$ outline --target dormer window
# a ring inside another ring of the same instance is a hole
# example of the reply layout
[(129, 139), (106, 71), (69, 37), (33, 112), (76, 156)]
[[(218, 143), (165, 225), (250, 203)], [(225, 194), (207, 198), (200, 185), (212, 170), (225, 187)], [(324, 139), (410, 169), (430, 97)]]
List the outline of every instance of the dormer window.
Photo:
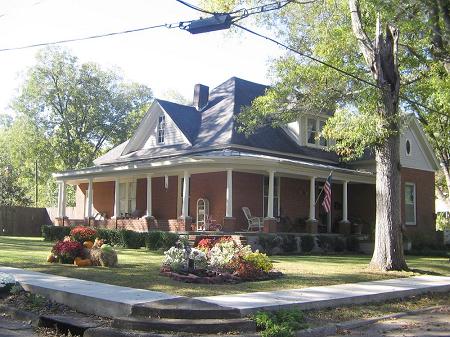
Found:
[(164, 144), (165, 140), (165, 115), (160, 115), (158, 121), (158, 144)]
[(328, 140), (322, 136), (318, 137), (318, 135), (322, 132), (324, 127), (325, 127), (326, 121), (322, 119), (314, 118), (307, 118), (307, 144), (310, 145), (324, 147), (328, 146)]

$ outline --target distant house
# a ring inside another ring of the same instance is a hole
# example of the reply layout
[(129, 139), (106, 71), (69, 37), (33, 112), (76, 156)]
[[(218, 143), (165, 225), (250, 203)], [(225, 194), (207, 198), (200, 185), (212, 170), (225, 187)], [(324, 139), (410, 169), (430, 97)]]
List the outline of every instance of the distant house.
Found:
[[(95, 160), (95, 166), (77, 170), (58, 173), (54, 175), (60, 185), (58, 222), (72, 223), (94, 217), (97, 225), (124, 227), (142, 231), (157, 229), (177, 231), (204, 230), (205, 213), (209, 224), (213, 219), (226, 232), (241, 231), (249, 226), (241, 207), (248, 207), (253, 216), (264, 218), (262, 225), (265, 232), (335, 232), (348, 233), (361, 230), (367, 233), (375, 222), (375, 162), (371, 156), (344, 165), (335, 153), (327, 151), (329, 140), (316, 137), (323, 127), (329, 115), (306, 115), (282, 128), (266, 127), (247, 137), (237, 130), (236, 115), (255, 98), (264, 94), (267, 86), (233, 77), (212, 90), (201, 84), (195, 86), (193, 105), (183, 105), (158, 99), (154, 101), (132, 138)], [(402, 216), (407, 232), (434, 231), (434, 176), (438, 164), (420, 126), (412, 116), (401, 138)], [(317, 201), (324, 182), (332, 171), (332, 204), (330, 213), (326, 213), (321, 205), (323, 193)], [(76, 211), (70, 220), (66, 220), (65, 193), (67, 184), (76, 186)]]

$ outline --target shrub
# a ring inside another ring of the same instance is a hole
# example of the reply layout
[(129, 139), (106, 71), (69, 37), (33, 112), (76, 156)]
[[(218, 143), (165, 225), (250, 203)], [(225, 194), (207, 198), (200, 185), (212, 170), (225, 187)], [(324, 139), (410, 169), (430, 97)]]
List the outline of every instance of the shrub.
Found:
[(325, 252), (334, 251), (335, 247), (335, 241), (336, 243), (335, 237), (330, 236), (326, 235), (319, 235), (318, 238), (318, 246)]
[(257, 269), (262, 271), (266, 273), (273, 269), (273, 265), (267, 255), (257, 251), (255, 252), (251, 252), (243, 256), (243, 259), (247, 262), (251, 264)]
[(177, 272), (182, 270), (185, 269), (187, 264), (186, 257), (185, 248), (171, 247), (170, 249), (164, 252), (164, 255), (163, 266), (170, 268), (170, 270)]
[(167, 250), (175, 245), (180, 238), (179, 234), (168, 232), (157, 231), (153, 231), (146, 234), (145, 239), (145, 247), (149, 250), (155, 251), (158, 250)]
[(259, 330), (261, 330), (261, 337), (292, 337), (295, 335), (295, 331), (298, 330), (303, 329), (307, 327), (303, 314), (300, 310), (296, 309), (288, 309), (286, 310), (281, 310), (274, 312), (260, 312), (256, 313), (253, 317)]
[(144, 246), (145, 244), (145, 239), (146, 233), (135, 232), (135, 231), (123, 229), (119, 231), (119, 234), (121, 243), (120, 245), (126, 248), (134, 249), (138, 249)]
[(232, 260), (239, 251), (240, 250), (234, 241), (225, 241), (216, 243), (209, 253), (210, 260), (209, 263), (210, 267), (215, 270), (227, 270), (228, 265), (230, 264)]
[(280, 236), (276, 235), (264, 234), (260, 234), (258, 238), (259, 245), (260, 245), (263, 251), (267, 254), (271, 255), (274, 248), (279, 247), (281, 250), (281, 246), (283, 242), (283, 238)]
[(205, 252), (207, 252), (211, 249), (212, 249), (215, 243), (215, 240), (211, 238), (203, 238), (197, 243), (196, 247), (201, 250)]
[(82, 252), (83, 248), (82, 244), (76, 241), (59, 241), (52, 247), (52, 252), (58, 261), (58, 262), (72, 264), (74, 261), (75, 257), (80, 256)]
[(311, 252), (315, 246), (315, 239), (313, 236), (309, 235), (306, 235), (301, 237), (301, 248), (302, 252)]
[(69, 235), (71, 230), (71, 227), (67, 227), (50, 225), (43, 225), (41, 228), (42, 237), (44, 238), (44, 241), (51, 241), (49, 242), (59, 241), (64, 239), (64, 237)]
[(119, 230), (98, 228), (97, 231), (97, 235), (96, 237), (113, 246), (124, 246), (124, 243), (122, 242), (122, 238), (119, 232)]
[(343, 252), (346, 248), (346, 242), (344, 238), (340, 237), (336, 237), (335, 239), (334, 246), (334, 250), (337, 252)]
[(70, 237), (71, 235), (72, 239), (81, 243), (85, 242), (86, 241), (94, 241), (98, 232), (94, 229), (89, 227), (81, 226), (76, 226), (78, 227), (74, 227), (70, 232)]
[(296, 237), (293, 235), (290, 234), (282, 236), (282, 240), (281, 247), (284, 253), (291, 253), (296, 251), (297, 249), (297, 244)]
[(357, 237), (351, 236), (347, 238), (347, 250), (353, 252), (359, 252), (360, 247), (359, 246), (359, 241)]
[(4, 273), (0, 272), (0, 294), (2, 294), (9, 293), (13, 287), (16, 283), (16, 281), (13, 275), (12, 274)]

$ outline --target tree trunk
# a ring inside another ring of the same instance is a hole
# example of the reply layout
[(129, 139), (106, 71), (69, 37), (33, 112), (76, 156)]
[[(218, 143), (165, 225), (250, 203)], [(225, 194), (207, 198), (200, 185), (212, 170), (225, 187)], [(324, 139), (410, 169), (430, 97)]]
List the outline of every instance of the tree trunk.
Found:
[(373, 111), (381, 117), (386, 128), (390, 131), (390, 135), (383, 143), (378, 145), (375, 151), (377, 168), (376, 177), (376, 213), (375, 250), (369, 267), (381, 271), (408, 269), (404, 256), (401, 229), (401, 190), (399, 141), (400, 137), (399, 112), (399, 102), (400, 80), (397, 57), (399, 32), (395, 27), (387, 25), (385, 39), (381, 30), (380, 17), (377, 18), (376, 35), (374, 43), (369, 39), (364, 29), (362, 22), (360, 8), (358, 0), (349, 0), (349, 6), (352, 23), (352, 29), (358, 41), (359, 46), (373, 77), (376, 81), (381, 95), (378, 111)]
[(400, 135), (397, 134), (390, 137), (383, 146), (376, 149), (376, 161), (377, 165), (376, 180), (376, 215), (375, 248), (374, 252), (369, 268), (384, 271), (393, 270), (402, 270), (407, 268), (403, 252), (401, 225), (401, 186), (399, 144)]

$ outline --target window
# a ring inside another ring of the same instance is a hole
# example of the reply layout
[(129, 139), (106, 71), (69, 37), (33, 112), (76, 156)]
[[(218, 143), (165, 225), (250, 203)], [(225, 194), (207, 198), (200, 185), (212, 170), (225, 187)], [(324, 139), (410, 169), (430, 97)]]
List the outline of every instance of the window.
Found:
[[(274, 177), (274, 195), (273, 212), (273, 216), (278, 218), (279, 214), (279, 205), (280, 201), (279, 199), (279, 195), (280, 177)], [(267, 217), (267, 211), (269, 188), (269, 177), (265, 175), (263, 185), (263, 203), (264, 217)]]
[(310, 144), (315, 144), (316, 142), (316, 131), (317, 133), (316, 124), (316, 120), (314, 119), (308, 118), (307, 123), (307, 129), (308, 127), (307, 134), (307, 142)]
[(325, 126), (326, 122), (325, 120), (312, 118), (308, 118), (307, 121), (307, 142), (308, 144), (320, 146), (325, 147), (328, 145), (328, 140), (325, 138), (321, 136), (317, 140), (316, 138), (322, 131)]
[(158, 123), (158, 144), (164, 144), (165, 140), (165, 116), (163, 115), (161, 116), (159, 116)]
[(123, 215), (126, 213), (131, 213), (136, 210), (136, 182), (126, 182), (124, 183), (120, 183), (119, 187), (120, 201), (119, 209), (119, 213)]
[(410, 225), (415, 225), (416, 223), (416, 195), (415, 184), (411, 183), (405, 183), (405, 224)]
[(410, 140), (406, 140), (406, 145), (405, 143), (406, 151), (406, 155), (410, 156), (411, 154), (411, 145)]
[[(322, 146), (326, 147), (328, 144), (327, 139), (321, 136), (320, 135), (319, 141), (319, 145)], [(319, 133), (321, 133), (322, 132), (324, 127), (325, 127), (326, 122), (322, 120), (319, 120)]]

